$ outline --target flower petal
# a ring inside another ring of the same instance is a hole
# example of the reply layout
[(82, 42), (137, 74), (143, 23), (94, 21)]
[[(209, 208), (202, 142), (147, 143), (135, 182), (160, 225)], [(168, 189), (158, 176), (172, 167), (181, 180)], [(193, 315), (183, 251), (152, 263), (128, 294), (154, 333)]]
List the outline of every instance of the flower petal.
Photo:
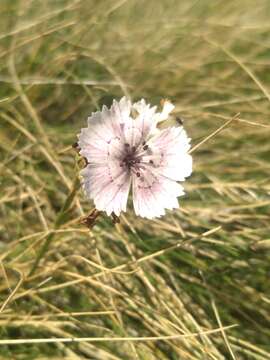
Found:
[(132, 105), (130, 101), (125, 96), (121, 98), (119, 102), (118, 102), (115, 100), (113, 100), (113, 103), (110, 109), (110, 110), (115, 117), (119, 122), (121, 124), (125, 124), (130, 114)]
[(133, 104), (133, 108), (137, 111), (138, 114), (134, 121), (137, 131), (139, 135), (134, 143), (135, 146), (143, 142), (144, 141), (146, 141), (150, 133), (155, 130), (156, 124), (155, 118), (156, 112), (156, 106), (152, 107), (148, 104), (147, 105), (144, 99), (140, 100), (140, 101)]
[(146, 103), (144, 99), (141, 100), (133, 104), (133, 108), (139, 113), (135, 120), (135, 125), (137, 129), (137, 134), (140, 133), (141, 137), (137, 136), (137, 142), (134, 143), (135, 146), (142, 142), (147, 140), (150, 134), (155, 134), (157, 131), (156, 127), (157, 123), (167, 119), (169, 115), (169, 113), (173, 110), (175, 106), (171, 102), (167, 100), (164, 101), (163, 108), (161, 112), (156, 112), (157, 106), (152, 107)]
[(112, 160), (108, 162), (105, 162), (99, 165), (94, 164), (90, 164), (79, 173), (83, 178), (82, 185), (87, 197), (94, 200), (95, 205), (98, 210), (105, 211), (109, 216), (113, 211), (118, 217), (121, 211), (126, 211), (127, 200), (130, 187), (131, 179), (129, 172), (122, 168)]
[[(117, 144), (118, 142), (118, 152), (121, 151), (121, 145), (123, 148), (123, 124), (129, 120), (129, 116), (131, 109), (131, 102), (124, 97), (118, 102), (114, 101), (110, 109), (103, 105), (102, 111), (93, 113), (88, 119), (88, 127), (82, 129), (80, 134), (78, 136), (78, 144), (80, 148), (80, 154), (88, 159), (88, 161), (94, 161), (96, 153), (97, 155), (106, 157), (108, 145), (112, 143)], [(95, 162), (100, 162), (98, 158)]]
[(184, 194), (183, 187), (179, 184), (173, 181), (162, 176), (156, 175), (150, 168), (141, 169), (139, 177), (134, 174), (132, 177), (133, 197), (133, 202), (135, 213), (140, 216), (150, 219), (155, 217), (159, 217), (165, 214), (165, 209), (169, 209), (178, 208), (178, 204), (177, 197)]
[(192, 157), (188, 153), (190, 146), (190, 140), (182, 127), (171, 127), (163, 130), (149, 140), (149, 149), (143, 158), (143, 162), (150, 165), (155, 168), (155, 173), (176, 181), (184, 181), (186, 177), (190, 176), (192, 169)]
[(104, 105), (101, 112), (93, 113), (88, 120), (88, 127), (81, 130), (78, 143), (80, 150), (80, 154), (86, 158), (88, 163), (87, 167), (81, 171), (83, 188), (88, 198), (93, 199), (97, 209), (104, 211), (109, 215), (113, 212), (117, 215), (126, 210), (127, 200), (131, 182), (128, 170), (121, 167), (121, 160), (125, 151), (124, 146), (125, 140), (123, 131), (125, 124), (129, 122), (129, 116), (131, 109), (131, 103), (127, 98), (123, 97), (119, 102), (114, 101), (110, 109)]
[(165, 100), (163, 104), (163, 107), (162, 112), (157, 114), (159, 118), (158, 117), (158, 122), (166, 120), (171, 112), (172, 112), (175, 107), (169, 100)]

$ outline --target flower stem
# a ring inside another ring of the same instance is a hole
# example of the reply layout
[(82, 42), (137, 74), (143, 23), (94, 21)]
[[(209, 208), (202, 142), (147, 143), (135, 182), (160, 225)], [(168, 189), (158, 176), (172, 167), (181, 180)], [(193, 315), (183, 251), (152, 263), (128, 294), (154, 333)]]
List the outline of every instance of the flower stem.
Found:
[[(53, 229), (56, 230), (64, 223), (66, 216), (67, 213), (70, 208), (78, 190), (80, 186), (80, 182), (78, 176), (74, 180), (72, 188), (63, 205), (60, 211), (57, 216)], [(38, 267), (41, 260), (47, 252), (52, 241), (55, 233), (54, 231), (48, 233), (48, 235), (36, 258), (34, 263), (29, 273), (29, 276), (32, 276)]]

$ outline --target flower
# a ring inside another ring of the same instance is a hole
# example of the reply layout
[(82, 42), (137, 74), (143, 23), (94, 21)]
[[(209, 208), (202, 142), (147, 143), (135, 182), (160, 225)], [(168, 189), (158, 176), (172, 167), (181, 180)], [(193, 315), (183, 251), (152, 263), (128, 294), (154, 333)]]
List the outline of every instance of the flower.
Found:
[(132, 186), (133, 204), (136, 215), (150, 219), (164, 215), (166, 209), (179, 208), (177, 197), (184, 195), (183, 186), (177, 182), (182, 181), (192, 173), (192, 158), (188, 153), (190, 140), (182, 126), (176, 127), (168, 127), (161, 130), (156, 127), (159, 122), (167, 119), (174, 106), (168, 101), (164, 102), (162, 112), (156, 112), (156, 107), (152, 107), (143, 99), (133, 104), (124, 96), (119, 102), (114, 100), (110, 108), (103, 106), (102, 111), (94, 112), (88, 119), (88, 128), (83, 128), (78, 136), (78, 145), (80, 149), (80, 154), (87, 159), (87, 166), (80, 172), (83, 190), (88, 198), (93, 200), (97, 210), (104, 211), (109, 215), (114, 214), (119, 216), (122, 211), (126, 211), (127, 202), (130, 189)]

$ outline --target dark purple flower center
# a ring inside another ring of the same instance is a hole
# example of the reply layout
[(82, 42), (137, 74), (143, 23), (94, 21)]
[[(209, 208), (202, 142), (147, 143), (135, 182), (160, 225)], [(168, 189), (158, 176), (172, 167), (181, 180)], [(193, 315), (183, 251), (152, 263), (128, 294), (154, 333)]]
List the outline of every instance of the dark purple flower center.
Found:
[(131, 168), (135, 168), (138, 173), (138, 169), (139, 171), (138, 165), (140, 162), (140, 158), (136, 153), (136, 148), (135, 146), (131, 147), (130, 146), (127, 142), (125, 145), (125, 152), (122, 160), (120, 166), (122, 167), (124, 166), (131, 170)]
[[(139, 177), (141, 181), (145, 181), (141, 173), (142, 170), (145, 170), (145, 165), (144, 156), (146, 152), (150, 151), (150, 147), (146, 144), (145, 140), (142, 144), (137, 147), (133, 146), (131, 148), (130, 144), (126, 143), (124, 145), (124, 150), (120, 163), (120, 167), (124, 167), (125, 168), (130, 172), (134, 173), (137, 177)], [(148, 162), (149, 165), (154, 166), (154, 162), (151, 158)]]

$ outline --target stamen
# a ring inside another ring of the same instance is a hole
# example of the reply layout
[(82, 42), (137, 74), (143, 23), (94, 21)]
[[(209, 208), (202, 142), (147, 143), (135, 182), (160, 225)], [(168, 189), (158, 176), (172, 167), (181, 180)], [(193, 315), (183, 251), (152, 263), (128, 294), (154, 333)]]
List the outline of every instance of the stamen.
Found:
[(141, 175), (140, 172), (137, 172), (136, 175), (138, 177), (142, 176)]
[(178, 116), (176, 116), (176, 121), (181, 125), (183, 125), (183, 121), (184, 123), (183, 119)]
[(144, 145), (143, 148), (143, 150), (146, 150), (150, 147), (148, 145)]

